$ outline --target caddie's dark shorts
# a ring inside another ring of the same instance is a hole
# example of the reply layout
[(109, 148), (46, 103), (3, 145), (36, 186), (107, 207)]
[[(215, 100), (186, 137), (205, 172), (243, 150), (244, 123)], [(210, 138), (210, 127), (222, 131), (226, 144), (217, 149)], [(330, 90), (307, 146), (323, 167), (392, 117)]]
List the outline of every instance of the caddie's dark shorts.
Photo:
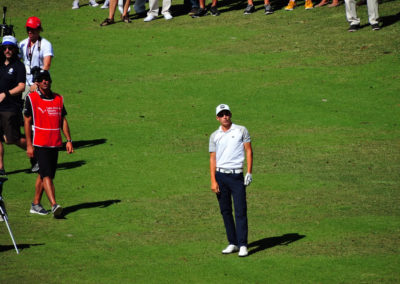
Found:
[(14, 144), (21, 138), (21, 134), (20, 129), (22, 116), (21, 113), (9, 112), (0, 112), (0, 132), (1, 136), (0, 140), (4, 142), (4, 139), (3, 134), (6, 138), (7, 143), (11, 143)]
[(55, 148), (37, 147), (35, 145), (34, 150), (34, 155), (38, 162), (39, 166), (39, 174), (43, 180), (44, 177), (49, 177), (52, 179), (54, 179), (56, 171), (58, 158), (58, 154), (59, 148)]

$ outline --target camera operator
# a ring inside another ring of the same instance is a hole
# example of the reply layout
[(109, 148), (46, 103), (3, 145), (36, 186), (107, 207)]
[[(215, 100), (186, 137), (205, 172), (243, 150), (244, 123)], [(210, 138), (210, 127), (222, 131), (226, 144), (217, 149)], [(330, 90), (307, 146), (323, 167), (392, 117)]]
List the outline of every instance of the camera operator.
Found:
[(26, 95), (31, 92), (36, 91), (37, 87), (33, 80), (32, 68), (37, 67), (43, 70), (48, 70), (50, 69), (52, 57), (54, 56), (52, 46), (50, 42), (44, 38), (41, 37), (40, 34), (43, 30), (41, 22), (39, 18), (35, 17), (29, 17), (27, 21), (25, 26), (27, 31), (28, 37), (24, 40), (20, 42), (20, 49), (25, 66), (26, 70), (26, 83), (25, 92), (23, 93), (23, 97), (25, 100)]
[(6, 178), (3, 161), (4, 151), (2, 141), (8, 144), (14, 144), (26, 150), (26, 139), (21, 136), (20, 127), (22, 122), (21, 119), (22, 104), (21, 95), (25, 88), (26, 72), (23, 64), (18, 57), (18, 47), (16, 38), (12, 36), (4, 36), (2, 42), (1, 51), (0, 74), (0, 146), (0, 178)]

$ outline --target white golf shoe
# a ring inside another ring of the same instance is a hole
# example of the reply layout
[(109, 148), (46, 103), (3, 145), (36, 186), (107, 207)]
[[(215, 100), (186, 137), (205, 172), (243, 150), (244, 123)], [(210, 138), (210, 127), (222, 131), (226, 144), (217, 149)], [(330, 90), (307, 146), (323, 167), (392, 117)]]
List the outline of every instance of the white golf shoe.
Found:
[(89, 3), (89, 5), (93, 7), (97, 7), (99, 4), (94, 0), (90, 0)]
[(238, 247), (238, 246), (231, 244), (230, 244), (221, 252), (224, 254), (228, 254), (236, 252), (239, 250)]
[(169, 13), (171, 12), (165, 12), (163, 15), (165, 19), (165, 20), (169, 20), (173, 19), (173, 16)]
[(244, 257), (248, 256), (248, 250), (246, 246), (241, 246), (238, 254), (239, 257)]
[(152, 21), (156, 19), (156, 17), (150, 14), (149, 16), (148, 14), (148, 16), (144, 18), (144, 22), (148, 22)]
[(80, 1), (76, 0), (74, 2), (73, 0), (72, 9), (79, 9), (79, 2)]

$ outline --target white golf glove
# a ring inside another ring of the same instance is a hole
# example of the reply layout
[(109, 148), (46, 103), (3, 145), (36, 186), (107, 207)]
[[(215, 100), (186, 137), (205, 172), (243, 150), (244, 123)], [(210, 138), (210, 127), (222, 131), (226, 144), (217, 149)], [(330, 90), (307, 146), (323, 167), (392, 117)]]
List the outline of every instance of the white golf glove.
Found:
[(247, 173), (244, 179), (244, 185), (246, 186), (250, 185), (250, 184), (252, 181), (252, 175), (251, 173)]

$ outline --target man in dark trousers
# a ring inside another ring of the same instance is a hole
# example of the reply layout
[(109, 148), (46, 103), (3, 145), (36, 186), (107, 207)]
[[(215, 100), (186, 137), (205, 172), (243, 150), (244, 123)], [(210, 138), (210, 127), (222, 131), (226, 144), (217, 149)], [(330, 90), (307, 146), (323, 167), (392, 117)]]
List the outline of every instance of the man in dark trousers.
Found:
[[(63, 97), (51, 91), (51, 80), (49, 72), (45, 70), (42, 70), (36, 75), (35, 80), (38, 85), (38, 90), (29, 94), (26, 99), (24, 110), (24, 122), (27, 146), (27, 155), (31, 157), (35, 156), (39, 164), (39, 174), (36, 181), (35, 188), (35, 196), (29, 213), (35, 214), (46, 215), (48, 212), (44, 209), (40, 203), (43, 191), (44, 190), (51, 204), (54, 217), (59, 217), (62, 213), (62, 207), (56, 203), (55, 194), (55, 189), (53, 181), (56, 172), (59, 148), (62, 146), (61, 130), (67, 140), (66, 149), (69, 154), (73, 152), (73, 147), (67, 119), (65, 117), (67, 113), (63, 103)], [(34, 130), (34, 134), (32, 136), (32, 126)]]
[(0, 137), (0, 178), (6, 179), (6, 175), (3, 162), (4, 152), (2, 141), (3, 141), (7, 144), (14, 144), (25, 150), (26, 148), (26, 142), (24, 137), (22, 137), (20, 130), (22, 119), (21, 115), (22, 105), (21, 95), (25, 88), (25, 79), (26, 73), (24, 65), (20, 60), (18, 56), (18, 47), (16, 38), (12, 36), (4, 36), (2, 41), (0, 58)]
[[(246, 187), (252, 182), (252, 171), (253, 157), (250, 136), (247, 130), (244, 126), (233, 124), (231, 120), (232, 114), (228, 105), (224, 104), (219, 104), (216, 109), (216, 119), (220, 122), (220, 127), (211, 134), (209, 143), (210, 161), (211, 190), (216, 193), (224, 223), (229, 244), (221, 253), (228, 254), (239, 251), (239, 256), (244, 257), (248, 255), (247, 244), (248, 246), (248, 225), (247, 216)], [(243, 178), (243, 163), (246, 157), (247, 164), (247, 175)], [(232, 197), (234, 202), (235, 222), (232, 213)]]

